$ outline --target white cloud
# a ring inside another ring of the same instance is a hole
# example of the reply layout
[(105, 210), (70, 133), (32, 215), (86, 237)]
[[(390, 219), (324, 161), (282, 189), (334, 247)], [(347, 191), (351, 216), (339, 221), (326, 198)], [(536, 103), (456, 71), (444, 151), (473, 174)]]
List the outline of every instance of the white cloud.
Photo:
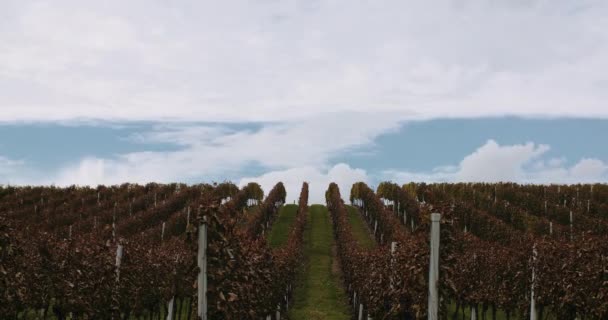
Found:
[(517, 180), (525, 179), (525, 175), (524, 166), (545, 153), (549, 150), (549, 146), (545, 145), (536, 145), (532, 143), (527, 143), (523, 145), (501, 146), (494, 141), (490, 139), (488, 142), (473, 153), (467, 156), (460, 162), (459, 169), (456, 173), (455, 178), (461, 181), (494, 181)]
[(267, 193), (279, 181), (283, 182), (287, 191), (287, 203), (292, 203), (298, 199), (301, 189), (302, 183), (305, 181), (309, 183), (309, 203), (325, 204), (325, 192), (332, 181), (339, 185), (343, 199), (348, 199), (351, 187), (355, 182), (362, 181), (367, 182), (369, 179), (365, 170), (353, 168), (346, 164), (340, 163), (327, 170), (322, 170), (318, 168), (309, 166), (292, 168), (285, 170), (269, 172), (257, 177), (247, 177), (241, 179), (239, 185), (242, 186), (250, 182), (256, 182), (260, 184)]
[(501, 115), (607, 117), (608, 55), (608, 3), (602, 0), (560, 1), (411, 0), (367, 1), (200, 1), (176, 3), (156, 0), (86, 2), (77, 0), (37, 1), (7, 0), (0, 3), (0, 86), (3, 98), (0, 102), (0, 121), (38, 120), (53, 121), (86, 118), (133, 120), (232, 121), (285, 121), (317, 116), (328, 111), (341, 112), (393, 113), (405, 118), (465, 117)]
[(584, 181), (591, 181), (608, 173), (608, 164), (605, 163), (597, 159), (591, 159), (585, 158), (580, 161), (574, 166), (569, 170), (569, 176), (579, 178)]
[(550, 148), (548, 145), (530, 143), (515, 145), (499, 145), (495, 140), (488, 140), (485, 144), (466, 157), (456, 166), (445, 166), (437, 168), (431, 172), (408, 172), (392, 170), (383, 171), (381, 178), (405, 183), (409, 181), (442, 182), (495, 182), (508, 181), (524, 183), (579, 183), (608, 182), (608, 164), (600, 160), (584, 158), (572, 166), (568, 167), (564, 159), (553, 158), (546, 161), (542, 158)]
[(309, 167), (319, 168), (327, 166), (331, 158), (343, 152), (362, 147), (371, 147), (376, 137), (398, 127), (398, 123), (395, 119), (381, 115), (343, 114), (338, 115), (315, 117), (300, 121), (266, 125), (258, 129), (233, 129), (223, 126), (170, 125), (158, 127), (155, 131), (134, 136), (134, 140), (147, 143), (171, 143), (179, 145), (181, 149), (174, 151), (129, 153), (112, 158), (103, 158), (89, 157), (62, 169), (57, 176), (51, 177), (43, 183), (55, 183), (59, 185), (82, 184), (115, 184), (125, 182), (170, 182), (240, 174), (241, 169), (250, 164), (258, 165), (269, 170), (283, 170), (291, 168)]

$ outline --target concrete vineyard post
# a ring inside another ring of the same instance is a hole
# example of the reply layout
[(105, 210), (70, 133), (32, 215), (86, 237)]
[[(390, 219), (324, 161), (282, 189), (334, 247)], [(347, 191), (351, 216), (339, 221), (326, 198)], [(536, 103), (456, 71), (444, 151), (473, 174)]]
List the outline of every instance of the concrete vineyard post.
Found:
[(120, 269), (123, 253), (123, 247), (122, 245), (118, 245), (117, 247), (116, 260), (115, 265), (117, 268), (117, 278), (119, 278), (119, 267)]
[(198, 277), (198, 306), (197, 310), (199, 318), (203, 320), (207, 320), (207, 251), (206, 253), (207, 245), (207, 217), (203, 215), (203, 220), (201, 225), (199, 227), (198, 252), (198, 266), (200, 270)]
[(174, 320), (174, 305), (175, 297), (172, 297), (168, 304), (168, 311), (167, 315), (166, 320)]
[(112, 311), (111, 315), (112, 315), (111, 319), (117, 319), (117, 314), (116, 313), (119, 307), (114, 304), (118, 302), (118, 294), (120, 279), (120, 265), (122, 261), (123, 247), (119, 244), (116, 248), (116, 263), (114, 264), (116, 268), (116, 276), (114, 288), (114, 292), (112, 294)]
[[(167, 316), (166, 320), (174, 320), (175, 316), (174, 314), (175, 312), (175, 294), (174, 294), (168, 304), (167, 311)], [(180, 255), (176, 256), (175, 262), (176, 264), (179, 260), (179, 256)], [(175, 269), (173, 272), (173, 276), (175, 277), (177, 273), (177, 272)]]
[(358, 320), (363, 320), (363, 304), (359, 304)]
[(440, 226), (441, 214), (437, 213), (431, 213), (431, 220), (430, 251), (429, 283), (428, 312), (428, 320), (438, 320), (438, 306), (439, 302), (438, 291), (439, 269), (439, 256), (440, 234)]
[(162, 223), (161, 232), (161, 242), (165, 241), (164, 240), (165, 228), (165, 222)]
[(530, 320), (537, 320), (537, 316), (536, 309), (534, 292), (535, 280), (535, 264), (537, 257), (537, 255), (536, 242), (533, 247), (532, 260), (532, 279), (531, 288), (530, 309)]
[(123, 253), (123, 246), (118, 244), (117, 248), (115, 266), (116, 270), (115, 287), (115, 294), (118, 294), (119, 285), (120, 277), (120, 269)]

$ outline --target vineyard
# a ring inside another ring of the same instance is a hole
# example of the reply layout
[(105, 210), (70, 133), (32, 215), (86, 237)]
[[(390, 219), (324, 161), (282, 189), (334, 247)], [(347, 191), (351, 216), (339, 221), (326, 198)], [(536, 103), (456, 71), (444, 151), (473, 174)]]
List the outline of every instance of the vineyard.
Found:
[(326, 206), (309, 206), (308, 184), (303, 182), (296, 205), (285, 204), (286, 190), (280, 181), (267, 194), (254, 182), (240, 188), (230, 183), (193, 185), (161, 184), (58, 188), (54, 187), (0, 187), (0, 319), (379, 319), (608, 319), (608, 185), (521, 185), (509, 183), (491, 184), (410, 184), (380, 183), (376, 191), (360, 181), (351, 187), (347, 206), (345, 191), (332, 182), (325, 193)]

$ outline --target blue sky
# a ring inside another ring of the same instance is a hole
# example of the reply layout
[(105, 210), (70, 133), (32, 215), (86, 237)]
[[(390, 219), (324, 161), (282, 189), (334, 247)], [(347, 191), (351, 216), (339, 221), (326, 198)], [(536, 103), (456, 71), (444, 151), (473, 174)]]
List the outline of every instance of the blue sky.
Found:
[(124, 182), (232, 180), (241, 184), (254, 180), (268, 188), (281, 179), (295, 196), (303, 179), (311, 182), (311, 198), (319, 202), (328, 183), (335, 180), (345, 189), (359, 179), (374, 184), (381, 180), (408, 181), (509, 181), (543, 183), (604, 182), (608, 180), (608, 149), (601, 147), (608, 134), (608, 2), (601, 0), (401, 1), (294, 0), (280, 1), (152, 1), (7, 0), (0, 3), (0, 183), (37, 184), (107, 184)]
[[(295, 190), (298, 181), (314, 178), (327, 182), (332, 179), (355, 180), (364, 180), (374, 185), (386, 179), (402, 183), (413, 181), (494, 181), (505, 180), (540, 183), (603, 182), (607, 180), (608, 149), (599, 146), (608, 139), (608, 120), (567, 118), (553, 119), (531, 119), (512, 117), (471, 119), (443, 119), (399, 122), (386, 131), (375, 133), (359, 142), (336, 140), (347, 146), (316, 150), (297, 149), (310, 143), (308, 136), (290, 133), (290, 123), (169, 123), (163, 122), (29, 123), (5, 124), (0, 126), (0, 154), (14, 163), (3, 170), (3, 183), (84, 184), (161, 181), (166, 182), (178, 181), (190, 183), (230, 180), (240, 184), (250, 180), (262, 181), (269, 185), (276, 181), (288, 179)], [(465, 159), (488, 146), (490, 140), (498, 146), (476, 162), (473, 169), (484, 174), (459, 177), (455, 172), (465, 170)], [(588, 175), (573, 176), (567, 173), (585, 159), (594, 159), (600, 167)], [(259, 143), (259, 153), (270, 153), (265, 157), (252, 150), (239, 154), (241, 145), (232, 143), (228, 137), (241, 137)], [(263, 132), (276, 127), (277, 134), (294, 135), (289, 141), (280, 142), (278, 148), (272, 147), (274, 135)], [(207, 161), (203, 150), (223, 153), (218, 161)], [(130, 163), (129, 157), (142, 157), (152, 163), (160, 163), (149, 168), (143, 163)], [(229, 157), (235, 161), (233, 165), (224, 166), (222, 157)], [(286, 152), (301, 158), (292, 162)], [(520, 153), (521, 157), (514, 159), (508, 157)], [(500, 176), (500, 172), (508, 172), (508, 176)], [(508, 152), (509, 156), (501, 156), (501, 152)], [(336, 116), (330, 122), (341, 120)], [(321, 161), (314, 159), (318, 155)]]
[[(354, 167), (363, 168), (367, 171), (377, 173), (387, 169), (399, 170), (430, 171), (437, 167), (456, 163), (491, 139), (505, 145), (510, 145), (534, 142), (551, 146), (545, 157), (562, 158), (565, 165), (573, 165), (581, 158), (596, 158), (608, 162), (608, 148), (600, 148), (602, 141), (608, 141), (608, 121), (599, 119), (529, 119), (510, 117), (495, 118), (465, 119), (444, 119), (404, 122), (396, 129), (380, 135), (371, 143), (340, 152), (328, 160), (330, 164), (347, 163)], [(138, 152), (176, 152), (182, 148), (178, 144), (169, 142), (160, 143), (140, 141), (138, 136), (158, 129), (164, 124), (149, 122), (130, 122), (132, 123), (62, 124), (47, 123), (11, 124), (0, 125), (0, 155), (21, 161), (34, 171), (51, 172), (59, 170), (68, 164), (77, 162), (85, 157), (115, 158), (123, 154)], [(264, 125), (256, 123), (225, 124), (213, 123), (189, 123), (188, 126), (211, 126), (224, 127), (236, 131), (259, 131)], [(253, 163), (238, 169), (240, 173), (246, 175), (260, 175), (267, 169), (263, 165)], [(216, 177), (211, 174), (193, 178), (208, 181)]]

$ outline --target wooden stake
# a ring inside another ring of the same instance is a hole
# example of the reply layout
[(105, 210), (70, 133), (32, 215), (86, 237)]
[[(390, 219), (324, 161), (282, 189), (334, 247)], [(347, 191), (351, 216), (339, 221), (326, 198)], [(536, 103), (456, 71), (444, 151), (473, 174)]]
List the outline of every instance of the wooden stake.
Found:
[(207, 317), (207, 251), (207, 217), (203, 215), (203, 221), (199, 228), (198, 253), (198, 266), (200, 270), (198, 277), (198, 303), (197, 314), (201, 320), (208, 320)]

